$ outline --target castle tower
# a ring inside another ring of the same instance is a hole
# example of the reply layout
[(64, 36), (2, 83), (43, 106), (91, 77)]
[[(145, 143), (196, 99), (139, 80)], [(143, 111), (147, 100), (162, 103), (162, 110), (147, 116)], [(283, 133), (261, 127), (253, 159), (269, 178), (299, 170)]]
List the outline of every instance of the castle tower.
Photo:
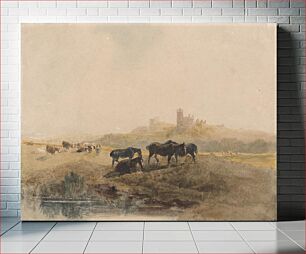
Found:
[(184, 118), (183, 113), (183, 111), (180, 107), (177, 111), (177, 128), (179, 128), (183, 127)]

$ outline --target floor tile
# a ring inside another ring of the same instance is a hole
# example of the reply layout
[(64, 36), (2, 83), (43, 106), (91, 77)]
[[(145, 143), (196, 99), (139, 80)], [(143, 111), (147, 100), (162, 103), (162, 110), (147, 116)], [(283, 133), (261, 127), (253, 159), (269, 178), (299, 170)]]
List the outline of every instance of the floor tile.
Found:
[(144, 234), (144, 240), (147, 241), (193, 241), (193, 239), (190, 231), (168, 231), (164, 230), (162, 231), (145, 231)]
[(28, 231), (8, 231), (8, 232), (1, 236), (1, 241), (14, 242), (32, 242), (41, 240), (46, 234), (47, 232)]
[(274, 222), (268, 222), (274, 227), (272, 228), (276, 229), (276, 223), (278, 222), (272, 221)]
[(142, 253), (142, 242), (89, 242), (89, 243), (86, 249), (85, 253)]
[(293, 231), (282, 231), (283, 233), (291, 238), (291, 240), (295, 241), (295, 242), (303, 248), (305, 249), (305, 231), (295, 230), (291, 230)]
[(83, 230), (88, 231), (93, 230), (96, 224), (96, 222), (58, 222), (54, 227), (52, 230), (53, 231), (70, 231), (75, 230), (79, 231)]
[(14, 231), (47, 231), (51, 229), (55, 224), (54, 222), (21, 222), (16, 225), (16, 226), (11, 229)]
[(277, 222), (275, 223), (277, 228), (281, 229), (282, 230), (304, 230), (305, 232), (305, 221), (287, 221), (285, 222)]
[(215, 230), (219, 231), (223, 230), (228, 231), (233, 231), (235, 230), (229, 222), (189, 222), (189, 224), (191, 228), (191, 230)]
[(1, 225), (1, 234), (11, 229), (14, 225), (8, 224), (4, 224), (6, 225)]
[(3, 222), (1, 223), (1, 227), (11, 227), (19, 224), (21, 222), (16, 221), (14, 222)]
[(53, 230), (49, 232), (43, 240), (44, 241), (48, 242), (51, 241), (58, 242), (67, 241), (69, 242), (88, 241), (92, 232), (93, 231), (75, 231), (77, 230), (69, 231), (53, 231)]
[[(47, 233), (55, 224), (51, 222), (28, 222), (18, 223), (18, 218), (5, 220), (1, 222), (1, 230), (7, 230), (14, 226), (10, 231), (1, 236), (1, 253), (27, 253), (35, 247), (33, 253), (82, 253), (94, 228), (95, 230), (86, 249), (86, 253), (141, 253), (142, 249), (142, 240), (144, 236), (145, 241), (143, 247), (144, 253), (197, 253), (196, 246), (193, 241), (193, 236), (201, 253), (252, 253), (251, 248), (243, 241), (239, 234), (250, 243), (251, 247), (258, 253), (305, 253), (301, 246), (305, 248), (305, 240), (304, 221), (295, 222), (274, 222), (273, 224), (268, 222), (236, 222), (232, 223), (222, 222), (190, 222), (189, 224), (184, 222), (145, 222), (145, 233), (141, 232), (144, 226), (143, 222), (99, 222), (95, 228), (96, 222), (59, 222), (47, 235)], [(274, 229), (274, 225), (279, 228), (282, 232)], [(189, 232), (189, 225), (192, 230), (192, 234)], [(37, 247), (34, 246), (43, 238)], [(233, 225), (238, 232), (234, 231)], [(295, 242), (291, 241), (291, 237)]]
[(136, 241), (142, 241), (143, 237), (143, 231), (94, 231), (90, 240), (91, 241)]
[(1, 228), (0, 233), (1, 235), (5, 233), (5, 232), (9, 230), (6, 228)]
[(187, 222), (145, 222), (145, 230), (188, 230), (188, 231), (190, 230)]
[(290, 240), (284, 234), (276, 230), (272, 231), (239, 231), (239, 232), (245, 240), (250, 241), (275, 241)]
[(3, 222), (5, 223), (1, 223), (0, 230), (1, 228), (1, 234), (9, 230), (15, 226), (16, 224), (17, 226), (19, 222)]
[(243, 241), (243, 240), (236, 231), (192, 231), (193, 236), (196, 241)]
[(1, 242), (1, 249), (0, 253), (27, 253), (31, 251), (36, 245), (38, 242), (34, 241), (36, 242)]
[(87, 242), (40, 242), (37, 247), (36, 247), (32, 253), (83, 253), (84, 250), (86, 246)]
[(283, 231), (285, 230), (281, 231), (284, 233), (294, 240), (305, 240), (305, 231), (295, 231), (297, 230), (291, 231)]
[(204, 241), (206, 242), (197, 242), (197, 245), (200, 253), (253, 253), (252, 249), (244, 242), (208, 242)]
[(304, 253), (304, 250), (292, 242), (290, 241), (272, 241), (258, 242), (254, 242), (250, 241), (252, 242), (248, 242), (253, 249), (254, 249), (256, 253), (288, 253), (286, 254), (292, 253), (290, 254), (297, 253)]
[(197, 253), (196, 245), (193, 241), (185, 242), (180, 242), (174, 241), (176, 242), (144, 242), (143, 251), (145, 253), (177, 253)]
[(96, 227), (95, 230), (131, 230), (129, 231), (136, 230), (140, 230), (142, 231), (144, 226), (144, 222), (99, 222)]
[(236, 222), (232, 223), (233, 227), (237, 230), (275, 230), (275, 228), (271, 223), (267, 222)]
[(305, 240), (296, 240), (295, 242), (301, 247), (305, 250)]

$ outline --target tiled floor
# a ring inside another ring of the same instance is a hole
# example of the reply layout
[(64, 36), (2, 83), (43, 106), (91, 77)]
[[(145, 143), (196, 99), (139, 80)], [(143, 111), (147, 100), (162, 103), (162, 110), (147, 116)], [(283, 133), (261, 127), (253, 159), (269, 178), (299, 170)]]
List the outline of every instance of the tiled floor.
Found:
[(283, 222), (190, 222), (76, 222), (27, 222), (21, 223), (18, 219), (10, 218), (1, 218), (1, 253), (289, 253), (304, 253), (305, 245), (305, 221)]

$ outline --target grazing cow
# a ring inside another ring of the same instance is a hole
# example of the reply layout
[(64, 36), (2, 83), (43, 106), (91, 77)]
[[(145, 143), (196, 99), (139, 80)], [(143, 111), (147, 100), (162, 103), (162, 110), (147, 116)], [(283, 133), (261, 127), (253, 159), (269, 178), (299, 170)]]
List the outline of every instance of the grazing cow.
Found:
[(142, 158), (142, 154), (141, 149), (132, 147), (129, 147), (125, 149), (116, 149), (112, 151), (111, 150), (110, 157), (112, 157), (112, 167), (113, 167), (115, 162), (119, 162), (119, 158), (129, 158), (131, 160), (134, 156), (135, 153), (137, 153), (140, 158)]
[(58, 153), (60, 152), (60, 148), (55, 146), (56, 145), (46, 145), (46, 152), (51, 154), (55, 154), (55, 152), (59, 152)]
[(158, 160), (157, 155), (163, 156), (167, 156), (168, 158), (168, 166), (170, 163), (170, 161), (173, 155), (175, 156), (176, 162), (177, 164), (178, 160), (178, 156), (184, 156), (186, 153), (185, 149), (185, 145), (184, 143), (180, 144), (169, 143), (165, 144), (161, 144), (157, 142), (154, 142), (147, 146), (146, 148), (149, 152), (148, 164), (150, 164), (150, 160), (153, 155), (158, 163), (159, 163), (159, 158)]
[(76, 143), (77, 152), (89, 152), (89, 153), (97, 149), (97, 146), (93, 144), (87, 143), (78, 143), (77, 145)]
[(88, 152), (88, 147), (81, 147), (77, 149), (78, 154), (79, 153), (84, 152)]
[(99, 154), (101, 150), (101, 148), (102, 148), (100, 144), (99, 143), (96, 147), (95, 152), (96, 150), (96, 154)]
[(75, 148), (77, 147), (77, 144), (76, 143), (72, 143), (72, 146), (70, 147)]
[(143, 166), (142, 161), (143, 161), (142, 157), (136, 157), (133, 159), (125, 159), (119, 162), (118, 163), (115, 168), (115, 172), (117, 172), (121, 174), (125, 174), (135, 172), (137, 171), (137, 164), (139, 164), (141, 169), (143, 169)]
[(83, 144), (87, 147), (87, 151), (89, 152), (93, 152), (92, 151), (96, 150), (96, 145), (94, 144), (85, 143), (87, 144)]
[(95, 150), (94, 149), (92, 145), (88, 145), (87, 148), (87, 150), (89, 153), (93, 151), (91, 150)]
[(70, 143), (66, 141), (62, 141), (62, 144), (63, 148), (68, 150), (74, 146)]

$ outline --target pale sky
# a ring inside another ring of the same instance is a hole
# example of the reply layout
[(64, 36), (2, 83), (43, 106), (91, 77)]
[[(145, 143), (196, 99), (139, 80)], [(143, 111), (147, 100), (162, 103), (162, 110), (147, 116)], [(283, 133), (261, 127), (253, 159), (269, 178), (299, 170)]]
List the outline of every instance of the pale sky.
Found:
[(157, 116), (163, 121), (175, 123), (177, 108), (182, 107), (185, 113), (189, 113), (212, 124), (223, 124), (227, 127), (259, 130), (276, 134), (276, 26), (271, 24), (202, 25), (198, 24), (185, 25), (145, 24), (22, 24), (22, 129), (23, 137), (33, 137), (38, 136), (49, 137), (87, 133), (98, 134), (126, 132), (140, 126), (147, 125), (150, 118)]

